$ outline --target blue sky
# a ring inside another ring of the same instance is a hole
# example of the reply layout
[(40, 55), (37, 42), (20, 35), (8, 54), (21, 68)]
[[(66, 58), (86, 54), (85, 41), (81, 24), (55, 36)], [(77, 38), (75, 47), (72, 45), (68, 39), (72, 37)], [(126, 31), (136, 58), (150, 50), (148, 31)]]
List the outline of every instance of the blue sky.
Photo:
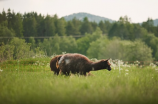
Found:
[(157, 19), (158, 19), (158, 0), (0, 0), (0, 10), (1, 12), (4, 8), (5, 12), (9, 8), (15, 12), (19, 12), (21, 13), (34, 11), (38, 13), (40, 13), (44, 15), (48, 14), (51, 15), (57, 14), (60, 17), (68, 15), (73, 13), (84, 12), (100, 16), (115, 20), (118, 20), (121, 16), (125, 16), (126, 14), (130, 19), (131, 17), (132, 22), (135, 23), (146, 21), (148, 18)]

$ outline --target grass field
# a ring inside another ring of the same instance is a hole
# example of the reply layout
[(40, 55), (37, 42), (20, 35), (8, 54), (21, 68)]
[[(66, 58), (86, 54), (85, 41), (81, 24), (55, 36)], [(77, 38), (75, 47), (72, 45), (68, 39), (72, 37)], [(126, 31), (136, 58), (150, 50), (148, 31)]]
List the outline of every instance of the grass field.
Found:
[(53, 72), (50, 71), (49, 64), (50, 59), (38, 60), (32, 60), (10, 61), (0, 64), (0, 104), (158, 104), (158, 67), (156, 66), (137, 67), (137, 66), (120, 67), (120, 72), (117, 67), (112, 67), (112, 71), (103, 70), (90, 72), (95, 76), (86, 76), (88, 77), (73, 75), (69, 77), (60, 75), (58, 76), (53, 75)]

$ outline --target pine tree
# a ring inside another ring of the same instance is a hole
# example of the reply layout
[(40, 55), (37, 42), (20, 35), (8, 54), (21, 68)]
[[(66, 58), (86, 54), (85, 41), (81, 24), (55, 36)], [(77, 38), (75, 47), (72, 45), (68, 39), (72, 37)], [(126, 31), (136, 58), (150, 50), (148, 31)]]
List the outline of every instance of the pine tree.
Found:
[(92, 33), (93, 32), (92, 27), (90, 23), (91, 22), (89, 22), (87, 17), (85, 17), (81, 26), (80, 31), (83, 36), (85, 33)]

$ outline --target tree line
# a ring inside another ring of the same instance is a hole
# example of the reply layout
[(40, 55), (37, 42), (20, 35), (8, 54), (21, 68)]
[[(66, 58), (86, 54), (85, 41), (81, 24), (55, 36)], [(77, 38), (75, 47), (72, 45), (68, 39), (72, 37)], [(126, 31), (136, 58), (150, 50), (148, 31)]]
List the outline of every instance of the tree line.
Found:
[[(93, 58), (93, 57), (97, 58), (108, 57), (117, 58), (125, 60), (154, 60), (158, 60), (158, 26), (154, 26), (152, 19), (148, 18), (148, 20), (140, 24), (131, 23), (131, 19), (126, 16), (120, 17), (118, 21), (112, 23), (108, 21), (101, 21), (98, 23), (94, 22), (90, 22), (86, 16), (82, 21), (75, 18), (72, 20), (66, 22), (64, 18), (60, 18), (56, 15), (51, 16), (49, 15), (44, 16), (35, 12), (31, 12), (22, 14), (20, 13), (16, 13), (9, 9), (6, 11), (3, 10), (0, 14), (0, 38), (0, 49), (1, 47), (0, 55), (1, 59), (5, 60), (6, 59), (16, 59), (28, 57), (28, 55), (31, 57), (36, 54), (44, 54), (50, 56), (53, 54), (60, 54), (63, 52), (75, 52), (83, 54)], [(72, 36), (78, 36), (79, 35), (84, 36), (80, 38), (75, 38)], [(34, 37), (50, 37), (48, 38), (44, 38), (38, 39)], [(24, 37), (28, 37), (30, 38), (20, 39)], [(9, 36), (10, 38), (4, 38)], [(18, 37), (16, 38), (11, 38), (12, 37)], [(21, 48), (24, 47), (26, 48)]]

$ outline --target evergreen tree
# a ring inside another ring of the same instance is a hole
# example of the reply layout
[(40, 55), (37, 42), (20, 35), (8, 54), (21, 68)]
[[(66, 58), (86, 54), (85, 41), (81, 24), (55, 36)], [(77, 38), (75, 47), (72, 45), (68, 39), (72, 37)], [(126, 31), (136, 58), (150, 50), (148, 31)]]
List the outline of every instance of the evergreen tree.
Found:
[(44, 22), (42, 26), (43, 26), (43, 33), (45, 33), (41, 36), (54, 36), (55, 34), (55, 26), (53, 18), (48, 15), (47, 15), (43, 22)]
[(82, 22), (78, 21), (75, 17), (72, 21), (68, 21), (66, 27), (66, 34), (69, 35), (74, 35), (72, 36), (76, 35), (80, 35), (79, 27), (81, 23)]
[(149, 18), (148, 19), (147, 21), (142, 23), (142, 28), (143, 26), (146, 30), (147, 29), (148, 32), (150, 33), (154, 33), (154, 27), (153, 29), (154, 25), (153, 20)]
[(93, 29), (87, 17), (85, 17), (81, 26), (80, 31), (83, 36), (85, 33), (92, 33), (93, 32), (92, 28)]
[(104, 22), (107, 32), (106, 30), (107, 33), (105, 34), (108, 34), (110, 29), (111, 29), (111, 28), (113, 24), (113, 23), (108, 22), (110, 21), (105, 20)]
[(74, 35), (75, 31), (75, 28), (72, 22), (73, 21), (68, 21), (67, 23), (66, 30), (66, 34), (69, 35)]
[(10, 9), (8, 9), (7, 14), (8, 27), (10, 29), (12, 29), (12, 25), (13, 19), (12, 18), (14, 17), (12, 16), (16, 14), (12, 14)]
[(76, 35), (80, 35), (81, 33), (80, 34), (80, 29), (82, 22), (79, 20), (75, 18), (73, 18), (72, 23), (74, 27), (74, 33), (72, 34)]
[(13, 29), (15, 32), (15, 36), (18, 37), (23, 37), (23, 28), (22, 19), (22, 15), (19, 13), (15, 14), (17, 13), (14, 13), (14, 10), (12, 13), (10, 9), (8, 9), (7, 15), (8, 27), (9, 29)]
[(91, 24), (93, 32), (97, 29), (98, 25), (95, 21), (93, 22), (91, 22)]
[(158, 25), (157, 27), (153, 25), (155, 24), (154, 23), (152, 19), (150, 18), (149, 17), (147, 21), (142, 23), (142, 27), (144, 27), (149, 33), (153, 33), (154, 35), (158, 37)]
[(0, 26), (2, 22), (7, 20), (7, 15), (5, 11), (4, 12), (4, 8), (1, 14), (0, 12)]
[(37, 27), (37, 36), (40, 37), (44, 36), (45, 32), (46, 31), (44, 27), (45, 27), (45, 21), (44, 20), (45, 18), (40, 14), (37, 19), (37, 24), (38, 22)]
[(127, 19), (129, 18), (125, 16), (124, 18), (122, 17), (120, 17), (119, 21), (114, 23), (109, 31), (108, 35), (111, 37), (112, 37), (116, 36), (122, 38), (120, 39), (130, 40), (134, 40), (138, 38), (140, 38), (144, 35), (143, 33), (143, 29), (137, 24), (132, 24), (130, 23), (130, 19)]
[(54, 15), (54, 19), (56, 30), (56, 32), (54, 32), (60, 36), (64, 36), (66, 32), (65, 28), (66, 26), (66, 22), (64, 18), (58, 19), (58, 16), (56, 15)]
[(100, 29), (102, 30), (103, 34), (106, 34), (107, 32), (106, 25), (102, 22), (104, 21), (100, 21), (99, 24), (98, 24)]
[(36, 20), (34, 16), (31, 15), (33, 14), (25, 14), (24, 17), (23, 22), (23, 26), (24, 30), (23, 33), (24, 37), (36, 37), (37, 35), (37, 24)]
[(23, 29), (22, 16), (20, 13), (17, 13), (13, 18), (12, 29), (14, 30), (17, 37), (23, 37)]

